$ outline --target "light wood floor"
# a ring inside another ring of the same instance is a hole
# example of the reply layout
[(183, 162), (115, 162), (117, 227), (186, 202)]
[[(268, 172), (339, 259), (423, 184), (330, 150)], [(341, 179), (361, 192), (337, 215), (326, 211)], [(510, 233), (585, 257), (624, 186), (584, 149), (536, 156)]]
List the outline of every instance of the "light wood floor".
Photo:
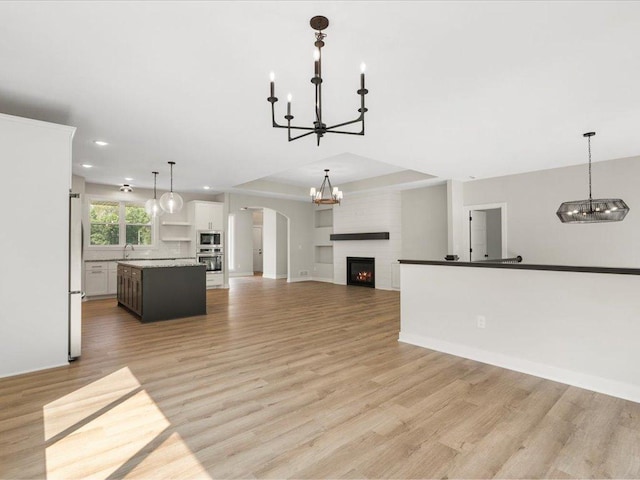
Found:
[(293, 284), (256, 277), (233, 280), (232, 289), (208, 291), (208, 316), (142, 325), (109, 299), (84, 303), (83, 358), (70, 366), (0, 380), (0, 478), (239, 478), (525, 478), (640, 478), (640, 405), (568, 386), (397, 342), (399, 327), (399, 293), (311, 282)]

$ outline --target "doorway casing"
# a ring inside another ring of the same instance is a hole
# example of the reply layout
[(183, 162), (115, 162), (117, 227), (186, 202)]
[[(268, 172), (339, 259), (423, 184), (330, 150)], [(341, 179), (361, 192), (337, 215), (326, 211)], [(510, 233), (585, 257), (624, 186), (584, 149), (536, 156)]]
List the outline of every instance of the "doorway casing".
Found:
[(491, 204), (467, 205), (463, 207), (462, 224), (462, 250), (461, 261), (470, 261), (470, 224), (469, 220), (471, 212), (479, 210), (487, 210), (500, 209), (501, 228), (501, 257), (506, 259), (508, 255), (507, 246), (507, 203), (493, 203)]

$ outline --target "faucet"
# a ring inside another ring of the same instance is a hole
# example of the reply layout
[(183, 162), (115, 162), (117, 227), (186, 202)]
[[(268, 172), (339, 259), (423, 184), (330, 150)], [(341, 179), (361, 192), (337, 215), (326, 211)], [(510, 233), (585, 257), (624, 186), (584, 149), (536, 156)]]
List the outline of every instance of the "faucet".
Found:
[(131, 246), (131, 251), (133, 251), (135, 250), (133, 244), (129, 243), (126, 243), (123, 249), (123, 259), (127, 259), (128, 258), (128, 254), (126, 252), (127, 247)]

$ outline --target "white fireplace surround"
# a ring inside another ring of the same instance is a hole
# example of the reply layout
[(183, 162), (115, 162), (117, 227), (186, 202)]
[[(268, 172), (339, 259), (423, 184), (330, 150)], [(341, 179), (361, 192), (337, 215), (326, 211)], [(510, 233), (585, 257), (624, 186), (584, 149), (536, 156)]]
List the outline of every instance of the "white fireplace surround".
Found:
[(394, 274), (399, 268), (397, 261), (401, 256), (401, 192), (387, 192), (385, 193), (350, 195), (345, 197), (339, 206), (333, 207), (333, 233), (389, 232), (389, 240), (369, 240), (333, 241), (333, 259), (334, 283), (343, 285), (347, 284), (346, 257), (375, 257), (376, 289), (394, 290), (399, 287), (394, 280)]

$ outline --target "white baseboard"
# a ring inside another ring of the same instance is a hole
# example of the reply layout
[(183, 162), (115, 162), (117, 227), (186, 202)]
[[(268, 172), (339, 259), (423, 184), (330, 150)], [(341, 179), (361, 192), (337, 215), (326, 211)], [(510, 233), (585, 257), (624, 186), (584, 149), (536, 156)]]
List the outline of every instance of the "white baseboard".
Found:
[(377, 286), (374, 288), (388, 291), (397, 291), (399, 292), (400, 290), (401, 289), (390, 286)]
[(408, 334), (400, 332), (399, 341), (473, 360), (570, 385), (640, 403), (640, 386), (552, 366), (495, 352), (480, 349), (466, 345), (457, 344), (434, 338), (415, 334)]
[(306, 276), (304, 277), (294, 277), (289, 279), (288, 282), (288, 283), (301, 282), (307, 281), (311, 281), (314, 279), (311, 277)]
[(311, 277), (310, 280), (315, 281), (329, 283), (333, 283), (333, 278), (321, 277)]
[(44, 366), (32, 369), (23, 370), (12, 372), (7, 372), (0, 374), (0, 378), (6, 378), (29, 373), (35, 372), (39, 372), (45, 370), (67, 366), (72, 362), (67, 361), (67, 362), (59, 364), (50, 365), (48, 366)]
[(254, 274), (254, 272), (252, 271), (250, 272), (231, 272), (229, 273), (229, 277), (240, 277), (253, 276)]
[(272, 279), (285, 279), (287, 278), (287, 274), (281, 274), (277, 275), (271, 274), (264, 274), (264, 272), (262, 276), (263, 278)]

